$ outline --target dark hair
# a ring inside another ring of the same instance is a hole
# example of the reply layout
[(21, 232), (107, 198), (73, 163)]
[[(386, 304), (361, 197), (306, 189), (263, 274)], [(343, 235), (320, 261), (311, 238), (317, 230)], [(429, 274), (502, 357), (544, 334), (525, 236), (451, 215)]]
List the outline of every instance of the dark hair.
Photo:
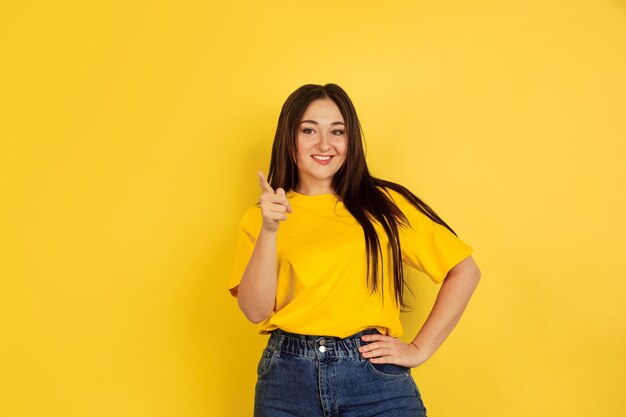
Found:
[(268, 177), (268, 181), (274, 189), (281, 187), (286, 191), (295, 190), (298, 184), (298, 169), (296, 163), (296, 139), (299, 126), (304, 113), (312, 102), (319, 99), (330, 99), (338, 106), (346, 124), (347, 146), (346, 159), (333, 178), (332, 186), (347, 209), (355, 218), (363, 228), (366, 245), (367, 263), (367, 281), (372, 292), (383, 288), (382, 281), (383, 277), (379, 272), (379, 263), (382, 259), (380, 242), (372, 221), (378, 222), (387, 234), (391, 250), (396, 305), (405, 306), (403, 295), (405, 286), (398, 226), (410, 226), (407, 218), (396, 205), (386, 189), (394, 190), (403, 196), (422, 213), (456, 234), (430, 207), (406, 188), (396, 183), (376, 178), (370, 175), (366, 164), (362, 131), (353, 103), (343, 89), (335, 84), (318, 85), (306, 84), (294, 91), (285, 101), (280, 114), (273, 144)]

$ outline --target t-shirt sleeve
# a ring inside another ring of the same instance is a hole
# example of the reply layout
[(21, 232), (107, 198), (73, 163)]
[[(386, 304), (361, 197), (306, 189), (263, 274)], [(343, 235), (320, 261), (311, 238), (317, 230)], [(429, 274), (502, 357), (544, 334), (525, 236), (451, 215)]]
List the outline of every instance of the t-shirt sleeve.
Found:
[(427, 275), (436, 283), (442, 282), (453, 267), (466, 258), (473, 252), (473, 248), (456, 236), (446, 227), (435, 222), (401, 197), (406, 204), (398, 205), (410, 222), (410, 227), (402, 227), (400, 232), (403, 260), (406, 264), (423, 272)]
[(237, 296), (237, 288), (254, 249), (259, 231), (257, 225), (256, 217), (258, 217), (260, 210), (257, 206), (253, 206), (245, 212), (239, 222), (236, 241), (233, 256), (232, 271), (227, 284), (228, 289), (233, 296)]

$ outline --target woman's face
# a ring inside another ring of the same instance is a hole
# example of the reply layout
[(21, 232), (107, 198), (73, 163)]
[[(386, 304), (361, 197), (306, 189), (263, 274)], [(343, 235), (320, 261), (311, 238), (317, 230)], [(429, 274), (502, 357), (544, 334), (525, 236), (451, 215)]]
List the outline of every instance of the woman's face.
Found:
[(306, 194), (334, 193), (332, 186), (332, 178), (341, 167), (345, 160), (347, 145), (346, 129), (343, 117), (337, 105), (331, 99), (320, 99), (312, 102), (304, 113), (298, 129), (296, 144), (297, 148), (297, 163), (299, 175), (299, 183), (296, 191)]

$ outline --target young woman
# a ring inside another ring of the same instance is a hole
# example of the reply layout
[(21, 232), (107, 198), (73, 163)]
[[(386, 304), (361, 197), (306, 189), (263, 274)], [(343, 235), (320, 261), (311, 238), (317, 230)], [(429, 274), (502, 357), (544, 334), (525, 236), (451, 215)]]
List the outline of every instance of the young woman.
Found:
[[(261, 191), (260, 202), (246, 211), (240, 222), (233, 272), (229, 287), (246, 317), (259, 325), (259, 332), (271, 336), (258, 364), (255, 403), (255, 417), (302, 417), (426, 416), (426, 409), (409, 370), (430, 358), (458, 322), (479, 280), (480, 272), (471, 255), (472, 251), (430, 207), (401, 185), (370, 176), (365, 160), (360, 124), (351, 100), (338, 85), (303, 85), (292, 93), (283, 105), (274, 140), (268, 177), (258, 173)], [(403, 333), (399, 317), (404, 287), (403, 263), (421, 270), (437, 283), (442, 282), (435, 304), (425, 323), (408, 345), (397, 338)]]

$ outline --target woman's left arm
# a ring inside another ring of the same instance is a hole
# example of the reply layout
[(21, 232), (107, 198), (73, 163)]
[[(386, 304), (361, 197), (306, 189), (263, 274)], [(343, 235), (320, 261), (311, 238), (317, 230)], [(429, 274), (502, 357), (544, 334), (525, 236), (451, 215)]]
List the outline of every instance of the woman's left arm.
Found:
[(480, 279), (480, 271), (473, 258), (469, 256), (452, 268), (448, 273), (442, 284), (433, 307), (426, 321), (412, 342), (408, 344), (390, 336), (374, 334), (361, 336), (362, 340), (369, 343), (359, 349), (363, 357), (368, 359), (373, 363), (391, 363), (408, 367), (417, 367), (431, 357), (452, 331), (460, 319)]

